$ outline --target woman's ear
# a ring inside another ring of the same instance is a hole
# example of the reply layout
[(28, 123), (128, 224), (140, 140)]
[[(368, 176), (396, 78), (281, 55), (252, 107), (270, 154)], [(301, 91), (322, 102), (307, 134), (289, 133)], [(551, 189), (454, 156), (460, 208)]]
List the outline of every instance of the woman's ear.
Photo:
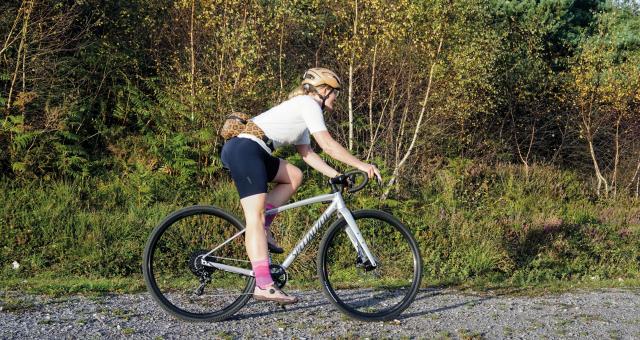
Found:
[(328, 94), (328, 88), (325, 86), (320, 86), (316, 88), (319, 94), (324, 97), (325, 96)]

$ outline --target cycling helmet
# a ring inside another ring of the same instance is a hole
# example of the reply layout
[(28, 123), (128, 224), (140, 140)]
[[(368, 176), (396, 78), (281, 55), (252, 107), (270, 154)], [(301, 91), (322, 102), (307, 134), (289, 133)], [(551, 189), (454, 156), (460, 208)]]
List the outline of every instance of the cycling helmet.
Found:
[(323, 86), (327, 86), (331, 88), (331, 89), (325, 96), (318, 94), (322, 100), (321, 105), (321, 109), (324, 110), (325, 108), (325, 103), (329, 96), (335, 91), (339, 91), (341, 88), (341, 81), (339, 77), (332, 71), (326, 68), (316, 67), (318, 68), (312, 68), (308, 70), (304, 73), (303, 78), (302, 85), (304, 89), (308, 91), (311, 86), (316, 87)]
[(311, 68), (304, 73), (302, 82), (303, 86), (307, 84), (317, 87), (323, 85), (325, 85), (337, 90), (341, 89), (341, 81), (339, 77), (332, 71), (326, 68), (319, 67), (315, 68)]

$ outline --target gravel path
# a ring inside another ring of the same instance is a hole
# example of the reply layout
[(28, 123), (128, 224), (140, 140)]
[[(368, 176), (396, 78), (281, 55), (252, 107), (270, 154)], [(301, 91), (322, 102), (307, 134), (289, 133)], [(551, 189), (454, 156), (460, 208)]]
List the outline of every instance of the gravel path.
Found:
[(231, 320), (215, 323), (190, 323), (179, 321), (164, 313), (147, 294), (113, 295), (94, 297), (75, 296), (62, 298), (50, 298), (0, 291), (0, 338), (147, 338), (156, 339), (185, 338), (203, 339), (262, 338), (425, 338), (462, 339), (485, 338), (640, 338), (640, 289), (612, 289), (569, 293), (536, 297), (499, 296), (488, 294), (469, 294), (447, 289), (431, 289), (421, 291), (416, 300), (396, 321), (368, 323), (352, 321), (333, 309), (321, 292), (293, 292), (303, 300), (284, 311), (274, 304), (250, 302)]

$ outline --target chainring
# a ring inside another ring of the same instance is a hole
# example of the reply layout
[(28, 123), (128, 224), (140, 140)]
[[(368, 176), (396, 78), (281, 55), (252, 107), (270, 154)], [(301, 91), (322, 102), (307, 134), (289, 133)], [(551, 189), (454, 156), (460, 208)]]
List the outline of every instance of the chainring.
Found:
[(283, 267), (279, 265), (275, 264), (270, 264), (269, 268), (272, 279), (274, 283), (279, 289), (283, 288), (288, 280), (288, 275)]

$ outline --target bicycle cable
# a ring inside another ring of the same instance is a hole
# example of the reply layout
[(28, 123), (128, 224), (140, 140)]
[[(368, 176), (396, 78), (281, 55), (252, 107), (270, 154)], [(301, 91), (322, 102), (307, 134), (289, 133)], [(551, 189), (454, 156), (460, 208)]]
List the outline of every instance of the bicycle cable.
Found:
[[(232, 261), (246, 263), (250, 263), (250, 261), (246, 260), (235, 259), (233, 258), (229, 258), (217, 256), (210, 256), (212, 255), (206, 257), (210, 258), (214, 258), (219, 259)], [(210, 262), (206, 260), (205, 260), (203, 261)]]

